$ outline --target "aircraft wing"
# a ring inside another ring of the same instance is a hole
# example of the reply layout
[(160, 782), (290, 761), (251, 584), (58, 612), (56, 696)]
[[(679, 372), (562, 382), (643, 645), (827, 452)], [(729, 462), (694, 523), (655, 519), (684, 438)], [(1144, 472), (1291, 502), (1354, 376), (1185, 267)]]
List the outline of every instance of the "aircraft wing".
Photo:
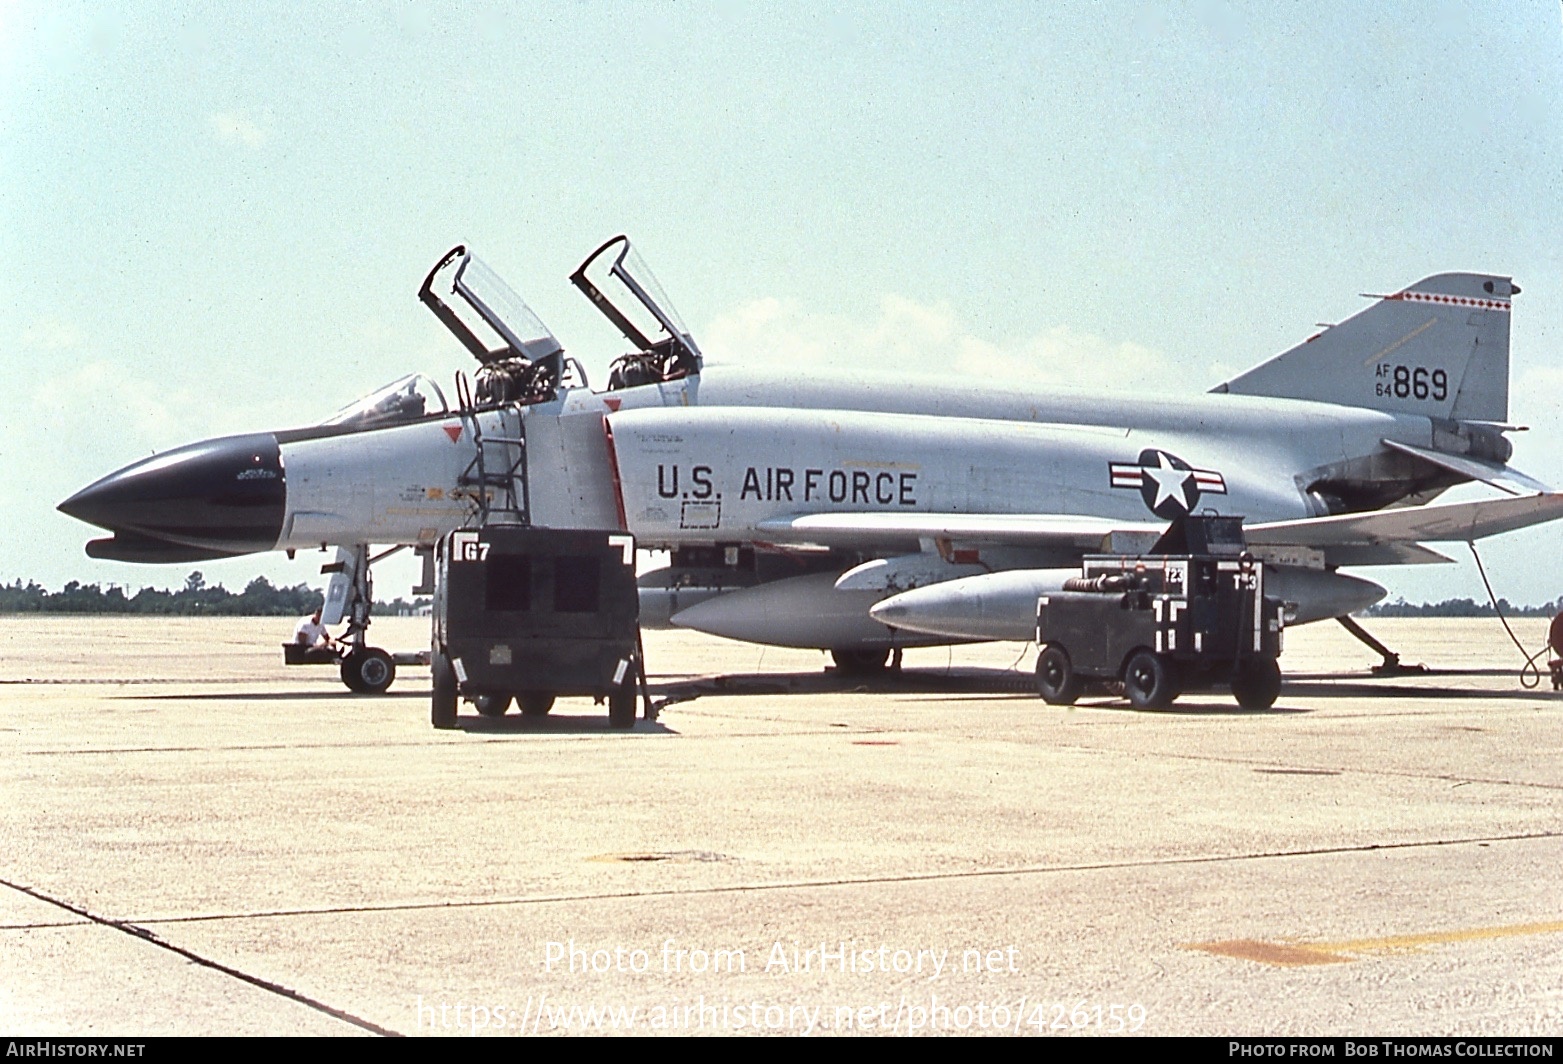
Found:
[(1124, 521), (1084, 515), (911, 513), (866, 512), (793, 515), (762, 520), (757, 528), (782, 540), (848, 547), (881, 545), (887, 542), (929, 538), (1029, 546), (1053, 545), (1091, 550), (1101, 549), (1113, 533), (1140, 533), (1155, 537), (1165, 530), (1165, 523)]
[[(1424, 542), (1466, 541), (1506, 532), (1563, 517), (1563, 492), (1546, 491), (1513, 497), (1253, 524), (1244, 528), (1250, 545), (1305, 547), (1324, 551), (1330, 564), (1411, 564), (1448, 561), (1443, 555), (1417, 544)], [(928, 538), (1019, 546), (1056, 546), (1090, 551), (1106, 549), (1114, 536), (1132, 537), (1128, 550), (1145, 550), (1166, 527), (1164, 523), (1127, 521), (1085, 515), (906, 513), (865, 512), (792, 515), (760, 521), (758, 530), (783, 542), (818, 544), (835, 547), (871, 548)]]
[(1438, 564), (1453, 563), (1455, 559), (1434, 549), (1412, 542), (1382, 542), (1332, 546), (1324, 549), (1327, 563), (1336, 566), (1364, 566)]
[(1256, 524), (1245, 527), (1245, 534), (1250, 544), (1304, 546), (1321, 548), (1432, 541), (1470, 541), (1563, 517), (1563, 492), (1548, 492), (1512, 497)]

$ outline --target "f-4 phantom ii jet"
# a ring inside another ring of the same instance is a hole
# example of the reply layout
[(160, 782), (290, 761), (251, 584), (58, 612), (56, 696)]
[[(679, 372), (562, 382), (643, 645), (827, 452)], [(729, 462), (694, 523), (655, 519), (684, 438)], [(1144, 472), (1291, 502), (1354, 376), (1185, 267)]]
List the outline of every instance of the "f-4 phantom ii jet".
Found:
[[(1201, 395), (1128, 398), (969, 378), (750, 370), (706, 364), (697, 343), (625, 236), (606, 242), (570, 277), (631, 344), (600, 392), (518, 295), (466, 248), (453, 248), (427, 276), (419, 296), (480, 363), (470, 384), (458, 373), (453, 404), (429, 378), (409, 375), (315, 426), (196, 442), (126, 466), (70, 497), (59, 509), (114, 533), (86, 545), (92, 558), (178, 563), (271, 550), (339, 547), (327, 596), (327, 622), (350, 618), (355, 661), (368, 663), (370, 544), (427, 550), (445, 533), (484, 518), (549, 527), (629, 530), (640, 547), (669, 550), (672, 564), (639, 577), (643, 625), (682, 627), (751, 642), (829, 650), (841, 669), (876, 669), (899, 647), (1032, 638), (1038, 597), (1062, 586), (1085, 552), (1143, 553), (1177, 517), (1194, 512), (1244, 516), (1248, 549), (1270, 565), (1269, 593), (1283, 599), (1289, 624), (1344, 616), (1381, 598), (1382, 587), (1342, 570), (1353, 566), (1447, 562), (1428, 542), (1473, 540), (1563, 516), (1563, 495), (1509, 467), (1509, 321), (1515, 287), (1508, 277), (1446, 272), (1417, 282)], [(1495, 488), (1492, 499), (1447, 504), (1429, 502), (1450, 487), (1475, 480)], [(378, 681), (343, 668), (350, 686), (378, 688)]]

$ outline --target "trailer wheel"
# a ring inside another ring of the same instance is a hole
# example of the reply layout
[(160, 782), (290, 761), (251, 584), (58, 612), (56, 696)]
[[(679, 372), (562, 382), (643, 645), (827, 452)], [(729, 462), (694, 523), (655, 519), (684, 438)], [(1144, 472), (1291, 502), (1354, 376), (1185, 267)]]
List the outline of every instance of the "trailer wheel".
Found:
[(500, 718), (506, 714), (511, 704), (511, 696), (507, 694), (481, 694), (473, 697), (472, 701), (480, 714), (490, 718)]
[(521, 713), (525, 717), (537, 718), (548, 715), (554, 704), (556, 696), (551, 692), (522, 692), (515, 697)]
[(431, 670), (433, 685), (431, 720), (433, 728), (448, 729), (456, 727), (457, 709), (457, 681), (449, 657), (437, 650), (431, 654)]
[(1038, 658), (1036, 669), (1038, 691), (1045, 702), (1055, 705), (1071, 705), (1077, 700), (1083, 689), (1083, 680), (1074, 672), (1069, 656), (1063, 647), (1054, 644), (1046, 647)]
[(1126, 695), (1133, 706), (1140, 709), (1161, 709), (1170, 704), (1177, 695), (1177, 687), (1173, 664), (1162, 656), (1146, 651), (1139, 651), (1131, 657), (1125, 669), (1123, 682)]
[(890, 649), (856, 648), (831, 649), (831, 655), (837, 669), (842, 674), (859, 676), (876, 674), (883, 671), (890, 656)]
[(1231, 686), (1233, 694), (1240, 706), (1246, 709), (1266, 709), (1273, 705), (1281, 690), (1281, 672), (1276, 661), (1266, 658), (1248, 658), (1240, 662), (1234, 673)]
[(380, 648), (366, 647), (350, 652), (341, 662), (341, 677), (344, 684), (357, 693), (381, 695), (391, 686), (395, 676), (395, 664), (390, 655)]
[(637, 692), (634, 684), (628, 681), (628, 675), (626, 681), (609, 694), (608, 701), (610, 726), (619, 729), (628, 729), (634, 726), (636, 715)]

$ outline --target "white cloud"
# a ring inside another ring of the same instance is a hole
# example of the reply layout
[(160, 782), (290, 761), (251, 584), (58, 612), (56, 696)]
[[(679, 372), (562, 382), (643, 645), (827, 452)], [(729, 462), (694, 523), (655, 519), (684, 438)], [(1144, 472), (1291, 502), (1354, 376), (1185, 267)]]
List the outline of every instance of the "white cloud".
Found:
[(794, 302), (767, 297), (750, 301), (711, 322), (698, 336), (703, 349), (714, 360), (743, 364), (935, 373), (946, 367), (964, 376), (1002, 380), (1022, 377), (1036, 383), (1126, 391), (1154, 389), (1203, 390), (1210, 382), (1192, 380), (1163, 352), (1132, 342), (1110, 340), (1060, 324), (1032, 336), (994, 341), (968, 333), (953, 308), (945, 303), (927, 305), (895, 294), (883, 297), (877, 315), (867, 320), (808, 311)]
[(214, 134), (220, 142), (239, 145), (252, 149), (257, 149), (271, 139), (270, 120), (259, 123), (244, 114), (236, 112), (220, 112), (210, 115), (209, 121)]
[(1179, 391), (1204, 390), (1209, 384), (1201, 378), (1193, 380), (1178, 368), (1164, 352), (1129, 341), (1113, 341), (1060, 324), (1019, 342), (993, 343), (963, 336), (956, 364), (963, 372), (974, 374), (1028, 375), (1051, 383), (1073, 387), (1132, 392), (1165, 389)]

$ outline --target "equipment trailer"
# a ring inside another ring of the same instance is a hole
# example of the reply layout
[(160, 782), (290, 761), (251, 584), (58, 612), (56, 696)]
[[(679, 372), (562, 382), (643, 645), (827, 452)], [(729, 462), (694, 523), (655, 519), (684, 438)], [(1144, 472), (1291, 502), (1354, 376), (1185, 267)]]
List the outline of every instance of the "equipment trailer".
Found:
[(1239, 517), (1190, 516), (1175, 524), (1147, 555), (1088, 555), (1083, 559), (1082, 576), (1065, 581), (1064, 590), (1038, 599), (1036, 640), (1042, 649), (1037, 662), (1038, 691), (1049, 704), (1073, 704), (1089, 681), (1121, 683), (1124, 694), (1136, 708), (1165, 708), (1183, 691), (1228, 686), (1244, 708), (1268, 708), (1279, 694), (1283, 603), (1264, 594), (1264, 566), (1245, 550)]
[(429, 664), (429, 653), (425, 651), (407, 652), (389, 652), (376, 647), (347, 645), (346, 650), (321, 647), (307, 647), (294, 643), (282, 644), (285, 665), (338, 665), (343, 683), (352, 691), (363, 694), (383, 694), (394, 680), (397, 667)]
[(620, 729), (634, 726), (638, 690), (644, 688), (639, 642), (634, 538), (626, 533), (606, 530), (549, 529), (513, 524), (490, 524), (480, 528), (449, 533), (437, 544), (431, 661), (433, 692), (431, 718), (434, 728), (455, 727), (458, 699), (470, 700), (485, 717), (502, 717), (514, 699), (523, 716), (540, 717), (549, 713), (557, 696), (588, 695), (607, 702), (610, 725)]

